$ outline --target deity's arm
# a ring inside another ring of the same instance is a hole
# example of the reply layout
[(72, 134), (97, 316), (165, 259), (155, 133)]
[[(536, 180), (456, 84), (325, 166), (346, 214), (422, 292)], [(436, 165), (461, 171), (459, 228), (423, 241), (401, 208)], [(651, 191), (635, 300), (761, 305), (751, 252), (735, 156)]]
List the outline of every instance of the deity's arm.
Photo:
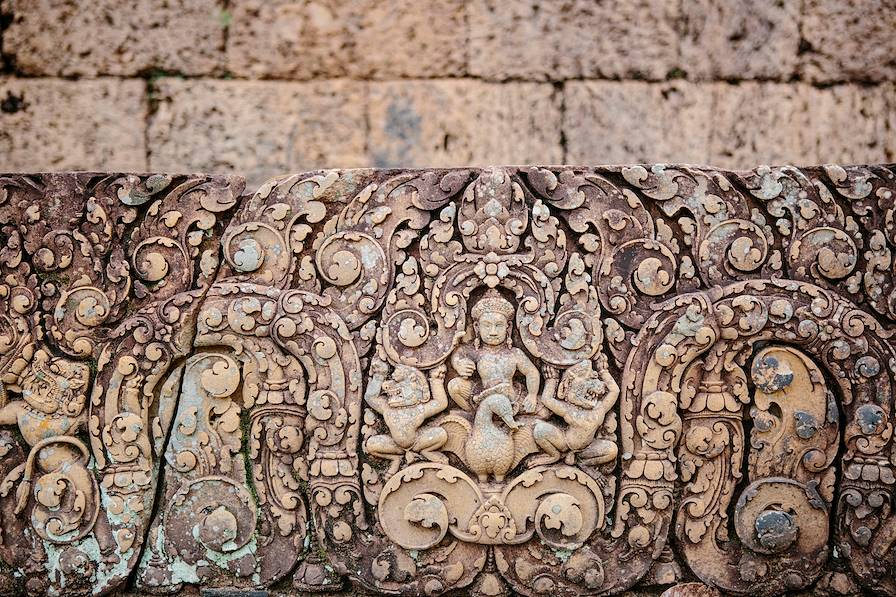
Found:
[(447, 408), (449, 403), (449, 399), (444, 385), (445, 365), (440, 365), (431, 371), (429, 378), (432, 399), (425, 405), (424, 410), (425, 416), (429, 417), (441, 412)]
[(564, 417), (566, 410), (565, 403), (556, 399), (556, 391), (558, 384), (557, 370), (552, 367), (548, 366), (545, 375), (545, 380), (544, 387), (542, 392), (541, 401), (543, 405), (556, 414)]
[(555, 414), (565, 418), (568, 411), (568, 404), (562, 400), (557, 400), (557, 378), (556, 374), (547, 374), (544, 383), (544, 391), (541, 395), (541, 403), (549, 410)]
[(375, 373), (370, 379), (365, 392), (364, 397), (365, 402), (376, 411), (382, 414), (386, 407), (386, 401), (382, 396), (382, 384), (385, 378), (380, 374)]
[(607, 395), (604, 400), (609, 406), (611, 406), (616, 403), (620, 393), (620, 389), (615, 379), (611, 376), (609, 371), (607, 368), (603, 368), (600, 373), (602, 380), (608, 388)]
[(464, 361), (470, 361), (469, 351), (465, 349), (465, 347), (461, 346), (454, 350), (450, 357), (450, 361), (453, 369), (463, 377), (469, 377), (470, 374), (465, 374), (463, 364)]
[(617, 402), (620, 392), (619, 386), (610, 374), (608, 369), (605, 365), (600, 372), (601, 378), (607, 388), (607, 393), (598, 403), (594, 409), (599, 413), (601, 424), (606, 415), (613, 407)]
[(453, 369), (457, 371), (459, 367), (458, 361), (463, 358), (461, 353), (462, 351), (460, 347), (457, 347), (451, 354), (449, 359)]
[(537, 395), (540, 386), (541, 376), (539, 370), (525, 354), (522, 350), (516, 348), (517, 358), (517, 369), (525, 376), (528, 395)]
[(542, 396), (542, 404), (555, 414), (565, 418), (567, 416), (568, 408), (566, 403), (556, 398), (553, 394), (549, 395), (546, 394)]

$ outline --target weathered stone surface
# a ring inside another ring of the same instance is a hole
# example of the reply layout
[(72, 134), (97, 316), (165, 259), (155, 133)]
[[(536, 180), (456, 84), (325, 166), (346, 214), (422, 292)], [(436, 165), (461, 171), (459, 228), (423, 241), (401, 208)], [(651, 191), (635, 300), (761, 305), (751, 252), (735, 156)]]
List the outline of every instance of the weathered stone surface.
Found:
[(810, 139), (813, 114), (809, 110), (809, 90), (807, 86), (749, 82), (738, 85), (720, 85), (716, 91), (715, 111), (713, 117), (710, 155), (711, 162), (729, 168), (745, 168), (753, 155), (765, 155), (770, 163), (784, 161), (800, 165), (814, 163), (817, 155), (817, 145)]
[(11, 15), (11, 21), (3, 36), (3, 51), (11, 57), (18, 72), (31, 75), (85, 76), (108, 75), (130, 76), (155, 70), (173, 71), (189, 75), (209, 74), (220, 70), (223, 64), (224, 31), (229, 18), (222, 0), (168, 0), (164, 2), (149, 0), (94, 0), (87, 2), (72, 0), (4, 0), (3, 10)]
[(144, 126), (146, 112), (145, 87), (141, 81), (123, 81), (111, 79), (72, 81), (53, 79), (21, 79), (0, 77), (0, 163), (7, 171), (43, 169), (89, 169), (106, 166), (127, 170), (144, 170), (146, 166)]
[(804, 0), (803, 5), (803, 16), (801, 22), (802, 43), (800, 61), (800, 74), (807, 80), (823, 82), (856, 81), (896, 81), (896, 36), (892, 35), (896, 27), (896, 7), (891, 0)]
[(810, 88), (807, 110), (812, 116), (812, 126), (805, 134), (810, 137), (816, 148), (815, 156), (812, 161), (816, 163), (867, 163), (883, 158), (896, 162), (896, 83), (872, 87), (865, 87), (853, 85), (838, 85), (822, 88)]
[(7, 12), (5, 9), (5, 0), (0, 0), (0, 68), (3, 72), (7, 72), (7, 54), (3, 50), (3, 39), (6, 28)]
[[(77, 78), (111, 75), (141, 79), (122, 83), (128, 97), (66, 102), (57, 109), (36, 146), (18, 152), (38, 125), (1, 116), (4, 123), (25, 122), (29, 130), (21, 135), (0, 130), (9, 169), (46, 170), (80, 167), (145, 168), (144, 158), (107, 160), (96, 155), (146, 153), (154, 169), (237, 171), (248, 175), (252, 186), (278, 172), (324, 166), (448, 166), (475, 163), (573, 163), (655, 161), (706, 163), (741, 169), (757, 163), (879, 162), (896, 160), (896, 119), (890, 27), (896, 9), (882, 1), (767, 0), (743, 2), (639, 0), (635, 2), (450, 0), (426, 5), (408, 0), (364, 0), (357, 2), (294, 0), (113, 1), (0, 0), (0, 67), (9, 78), (54, 75), (51, 81), (21, 85), (52, 85), (54, 98), (79, 97), (89, 86)], [(297, 87), (273, 93), (254, 85), (257, 78), (319, 82), (321, 87)], [(152, 109), (135, 111), (129, 93), (142, 84)], [(96, 121), (129, 131), (127, 139), (98, 130)], [(16, 95), (0, 97), (5, 110), (18, 113)], [(189, 78), (175, 94), (168, 79), (180, 74)]]
[(233, 0), (228, 6), (233, 17), (228, 40), (228, 68), (238, 75), (250, 77), (304, 79), (351, 76), (365, 78), (422, 77), (458, 76), (464, 73), (467, 53), (464, 4), (461, 0), (442, 0), (424, 5), (412, 0), (379, 0), (310, 2), (290, 0)]
[(797, 164), (807, 164), (840, 161), (849, 163), (892, 158), (896, 155), (889, 131), (893, 131), (895, 98), (893, 86), (865, 87), (848, 85), (819, 88), (803, 85), (744, 83), (739, 85), (718, 85), (712, 124), (712, 137), (709, 161), (722, 167), (746, 168), (756, 155), (768, 155), (768, 161), (786, 161)]
[(769, 156), (768, 160), (801, 164), (842, 162), (861, 163), (895, 158), (896, 146), (892, 140), (896, 115), (896, 87), (889, 85), (869, 87), (846, 85), (818, 88), (809, 86), (747, 82), (739, 84), (697, 84), (682, 82), (651, 84), (640, 82), (573, 82), (565, 84), (564, 131), (568, 163), (609, 162), (669, 162), (710, 163), (729, 168), (748, 168), (757, 156)]
[(534, 0), (471, 0), (468, 5), (469, 35), (469, 70), (472, 75), (498, 80), (511, 79), (552, 80), (587, 77), (664, 79), (677, 65), (679, 39), (676, 29), (680, 3), (673, 0), (640, 0), (625, 2), (593, 2), (589, 0), (575, 0), (568, 2), (538, 2)]
[(86, 173), (0, 177), (0, 232), (5, 247), (0, 261), (2, 330), (0, 357), (0, 472), (2, 589), (5, 594), (60, 595), (107, 593), (122, 586), (138, 561), (150, 521), (160, 461), (157, 457), (167, 435), (178, 363), (190, 353), (199, 300), (217, 273), (220, 234), (243, 189), (242, 180), (223, 177)]
[(563, 128), (567, 146), (566, 162), (571, 163), (604, 162), (609, 163), (644, 162), (663, 162), (706, 163), (709, 159), (709, 148), (712, 129), (714, 87), (683, 82), (673, 82), (654, 85), (643, 82), (571, 82), (564, 85), (565, 105)]
[(370, 163), (379, 167), (435, 166), (439, 167), (489, 163), (527, 163), (537, 159), (550, 163), (562, 162), (561, 133), (561, 94), (548, 84), (520, 83), (501, 85), (472, 81), (444, 80), (370, 84), (368, 118), (371, 128), (368, 143)]
[(166, 78), (158, 81), (154, 100), (159, 103), (149, 123), (150, 165), (153, 170), (238, 172), (245, 175), (250, 185), (258, 185), (267, 177), (294, 169), (322, 167), (327, 164), (340, 164), (350, 167), (365, 164), (365, 84), (345, 81), (314, 83), (297, 83), (181, 80)]
[(434, 596), (459, 591), (482, 597), (504, 594), (608, 595), (659, 582), (670, 596), (779, 595), (795, 591), (896, 595), (894, 402), (896, 370), (895, 166), (761, 167), (741, 173), (686, 165), (596, 167), (538, 166), (415, 170), (323, 170), (274, 178), (248, 196), (239, 177), (84, 173), (0, 176), (0, 511), (0, 590), (7, 594), (89, 595), (126, 589), (169, 593), (207, 588), (329, 591), (347, 586), (364, 593)]
[(681, 49), (680, 66), (691, 79), (703, 80), (760, 79), (788, 80), (795, 73), (800, 35), (799, 30), (800, 0), (783, 0), (779, 2), (732, 2), (716, 0), (690, 0), (682, 4)]

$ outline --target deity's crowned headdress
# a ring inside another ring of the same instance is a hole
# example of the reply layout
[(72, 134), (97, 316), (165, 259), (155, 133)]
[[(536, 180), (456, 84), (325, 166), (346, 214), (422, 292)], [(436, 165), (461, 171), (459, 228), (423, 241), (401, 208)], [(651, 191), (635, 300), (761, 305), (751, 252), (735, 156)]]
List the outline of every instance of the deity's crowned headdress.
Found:
[(474, 320), (478, 320), (484, 313), (498, 313), (505, 316), (508, 320), (513, 318), (515, 312), (515, 308), (511, 302), (506, 299), (495, 289), (489, 289), (476, 303), (473, 308), (471, 314)]

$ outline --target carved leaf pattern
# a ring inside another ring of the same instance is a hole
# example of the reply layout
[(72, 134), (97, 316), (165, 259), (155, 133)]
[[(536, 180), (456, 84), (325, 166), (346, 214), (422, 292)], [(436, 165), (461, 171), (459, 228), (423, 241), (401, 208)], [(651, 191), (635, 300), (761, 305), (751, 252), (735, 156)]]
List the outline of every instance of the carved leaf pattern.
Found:
[(272, 179), (249, 197), (236, 177), (79, 173), (0, 176), (0, 557), (4, 584), (30, 594), (101, 594), (126, 587), (169, 592), (191, 585), (332, 590), (347, 581), (373, 593), (438, 595), (446, 592), (605, 595), (680, 578), (673, 550), (695, 578), (726, 593), (768, 596), (811, 587), (831, 569), (834, 549), (847, 561), (850, 578), (869, 591), (896, 596), (896, 444), (894, 440), (896, 172), (892, 166), (763, 167), (736, 173), (690, 166), (638, 165), (600, 168), (550, 167), (426, 170), (326, 170)]

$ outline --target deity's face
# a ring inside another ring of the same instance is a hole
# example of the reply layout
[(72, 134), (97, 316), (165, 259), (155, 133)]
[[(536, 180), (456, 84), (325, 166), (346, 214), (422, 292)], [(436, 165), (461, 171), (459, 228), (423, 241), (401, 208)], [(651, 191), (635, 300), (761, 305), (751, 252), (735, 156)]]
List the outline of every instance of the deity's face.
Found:
[(504, 343), (508, 337), (509, 329), (509, 323), (507, 318), (502, 314), (494, 312), (487, 312), (482, 314), (477, 323), (477, 331), (483, 343), (492, 346), (498, 346)]

